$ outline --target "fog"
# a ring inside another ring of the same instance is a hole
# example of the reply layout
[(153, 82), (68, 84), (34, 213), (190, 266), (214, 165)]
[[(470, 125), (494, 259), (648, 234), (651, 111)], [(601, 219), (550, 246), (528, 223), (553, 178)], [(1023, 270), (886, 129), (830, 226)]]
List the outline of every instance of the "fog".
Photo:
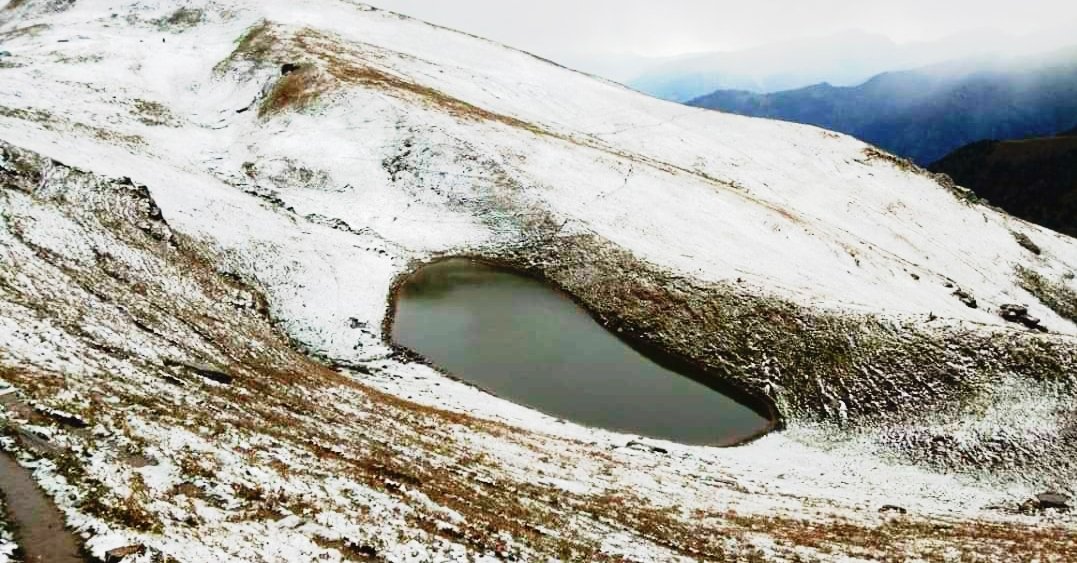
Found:
[(993, 53), (1022, 54), (1077, 43), (1072, 30), (1077, 28), (1077, 2), (1053, 0), (945, 0), (906, 0), (886, 3), (861, 0), (757, 0), (753, 2), (715, 0), (546, 0), (542, 2), (511, 0), (373, 0), (377, 6), (502, 42), (577, 68), (625, 81), (667, 62), (661, 59), (694, 53), (735, 52), (766, 46), (776, 58), (784, 56), (783, 45), (791, 52), (803, 48), (804, 40), (827, 43), (826, 49), (841, 49), (847, 39), (849, 49), (876, 48), (885, 42), (916, 53), (911, 59), (930, 63), (968, 55)]

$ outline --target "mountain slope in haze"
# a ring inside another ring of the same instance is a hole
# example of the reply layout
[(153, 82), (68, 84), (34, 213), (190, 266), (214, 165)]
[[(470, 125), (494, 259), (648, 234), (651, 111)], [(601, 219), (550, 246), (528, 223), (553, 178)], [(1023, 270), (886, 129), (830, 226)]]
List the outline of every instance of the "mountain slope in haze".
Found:
[[(1077, 241), (976, 203), (963, 189), (851, 137), (804, 125), (718, 113), (662, 101), (498, 44), (346, 0), (118, 0), (18, 0), (0, 12), (0, 136), (0, 446), (28, 466), (96, 558), (123, 549), (133, 561), (537, 561), (944, 560), (956, 553), (983, 560), (1062, 559), (1073, 551), (1077, 514), (1045, 510), (1037, 494), (1077, 495), (1077, 280)], [(551, 281), (622, 337), (694, 368), (705, 380), (733, 389), (776, 417), (781, 429), (737, 448), (686, 446), (562, 421), (465, 385), (391, 343), (393, 288), (419, 264), (457, 254), (490, 260)], [(1014, 232), (1036, 242), (1039, 255), (1018, 244)]]
[[(610, 66), (580, 60), (584, 68), (625, 83), (643, 92), (668, 100), (685, 102), (718, 90), (742, 90), (758, 93), (769, 93), (801, 88), (824, 82), (840, 86), (855, 86), (880, 73), (907, 70), (986, 54), (992, 46), (1005, 45), (1009, 53), (1018, 54), (1041, 52), (1074, 44), (1069, 30), (1029, 37), (1017, 37), (996, 31), (982, 30), (968, 32), (933, 41), (899, 44), (884, 36), (860, 31), (849, 31), (828, 36), (799, 39), (737, 51), (693, 54), (657, 59), (624, 56), (609, 58)], [(628, 70), (638, 68), (634, 75)]]
[(643, 92), (668, 100), (684, 102), (719, 89), (741, 89), (756, 92), (770, 92), (786, 90), (828, 80), (844, 84), (856, 84), (880, 72), (903, 67), (897, 44), (883, 36), (860, 32), (848, 32), (834, 36), (798, 40), (733, 52), (722, 52), (683, 56), (650, 62), (651, 69), (629, 79), (626, 84)]
[(745, 115), (767, 117), (814, 125), (849, 134), (923, 165), (931, 163), (960, 146), (983, 139), (1015, 138), (1048, 135), (1073, 126), (1077, 120), (1077, 49), (1069, 49), (1044, 56), (1000, 62), (970, 61), (933, 66), (917, 70), (882, 74), (856, 87), (836, 87), (826, 84), (771, 94), (759, 94), (743, 91), (718, 91), (690, 101), (690, 105)]
[(1077, 237), (1077, 128), (1056, 136), (1005, 141), (980, 141), (958, 149), (928, 167), (933, 171), (947, 174), (959, 185), (971, 189), (978, 195), (1016, 216), (1070, 235)]

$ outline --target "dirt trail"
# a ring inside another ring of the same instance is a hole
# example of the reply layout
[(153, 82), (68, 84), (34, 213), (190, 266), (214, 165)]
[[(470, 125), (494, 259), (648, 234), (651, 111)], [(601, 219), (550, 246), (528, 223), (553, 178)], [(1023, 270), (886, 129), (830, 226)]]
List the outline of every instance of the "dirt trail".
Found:
[(73, 534), (65, 528), (63, 515), (36, 484), (29, 471), (18, 464), (9, 454), (0, 453), (0, 492), (6, 502), (9, 522), (13, 524), (16, 541), (22, 550), (23, 560), (29, 563), (85, 563), (78, 542)]

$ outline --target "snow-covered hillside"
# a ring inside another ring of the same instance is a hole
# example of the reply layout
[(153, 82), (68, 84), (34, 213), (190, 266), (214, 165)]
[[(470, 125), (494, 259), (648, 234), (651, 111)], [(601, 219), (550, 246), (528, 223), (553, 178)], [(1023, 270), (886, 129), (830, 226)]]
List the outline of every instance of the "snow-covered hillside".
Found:
[[(991, 557), (1024, 556), (1022, 538), (1038, 538), (1048, 559), (1074, 548), (1072, 516), (1018, 513), (1017, 506), (1036, 493), (1077, 488), (1073, 440), (1077, 355), (1077, 241), (1002, 214), (946, 182), (851, 138), (810, 127), (727, 115), (663, 102), (484, 40), (344, 0), (199, 1), (20, 0), (0, 9), (0, 360), (0, 377), (23, 398), (87, 418), (92, 432), (49, 431), (75, 460), (36, 470), (72, 520), (95, 531), (88, 545), (98, 552), (134, 542), (180, 559), (309, 560), (319, 554), (338, 559), (362, 546), (392, 560), (514, 554), (526, 559), (612, 557), (639, 559), (920, 555), (967, 551)], [(484, 394), (400, 357), (383, 338), (391, 285), (418, 262), (450, 253), (484, 256), (544, 275), (635, 338), (685, 356), (781, 411), (786, 430), (733, 450), (662, 445), (666, 455), (624, 447), (632, 438), (562, 423)], [(124, 499), (143, 494), (154, 525), (138, 527), (109, 512), (85, 509), (87, 481)], [(157, 465), (117, 468), (129, 443), (141, 443)], [(256, 422), (261, 409), (290, 413), (287, 432), (266, 430)], [(474, 499), (523, 497), (519, 511), (495, 521), (503, 506)], [(204, 422), (247, 401), (256, 406), (213, 425)], [(192, 426), (164, 414), (178, 405), (191, 410)], [(1002, 305), (1027, 305), (1027, 315), (1004, 319)], [(911, 513), (895, 519), (877, 510), (896, 503)], [(8, 413), (13, 427), (49, 425)], [(378, 453), (356, 474), (356, 451)], [(400, 474), (424, 458), (422, 479)], [(885, 543), (866, 540), (882, 527), (892, 534)], [(161, 380), (194, 374), (179, 389)], [(294, 353), (295, 345), (339, 374)], [(309, 461), (314, 446), (331, 471)], [(300, 407), (279, 386), (296, 385)], [(220, 463), (190, 462), (193, 450)], [(228, 382), (198, 379), (224, 370)], [(277, 494), (304, 502), (269, 502)]]

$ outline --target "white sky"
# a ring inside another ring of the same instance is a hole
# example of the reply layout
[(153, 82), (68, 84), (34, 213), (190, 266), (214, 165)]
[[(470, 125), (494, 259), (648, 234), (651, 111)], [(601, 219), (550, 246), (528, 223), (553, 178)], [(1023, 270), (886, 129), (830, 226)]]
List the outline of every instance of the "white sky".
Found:
[(807, 36), (825, 36), (848, 30), (860, 30), (885, 35), (898, 42), (932, 40), (968, 31), (991, 29), (1019, 35), (1033, 34), (1049, 29), (1056, 33), (1068, 25), (1077, 41), (1077, 0), (812, 0), (366, 0), (377, 6), (485, 37), (552, 58), (589, 56), (613, 53), (665, 56), (693, 52), (735, 50)]

